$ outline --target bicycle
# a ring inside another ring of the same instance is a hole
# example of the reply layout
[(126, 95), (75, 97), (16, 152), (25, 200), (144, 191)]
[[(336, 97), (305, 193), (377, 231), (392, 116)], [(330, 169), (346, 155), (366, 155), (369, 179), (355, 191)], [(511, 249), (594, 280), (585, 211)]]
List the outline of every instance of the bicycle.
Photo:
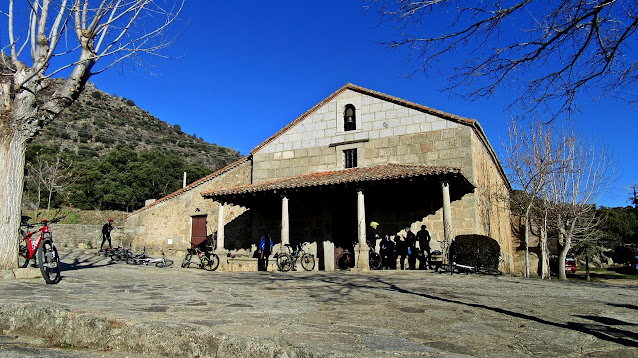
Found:
[(371, 270), (377, 270), (381, 269), (382, 265), (382, 260), (380, 254), (373, 250), (375, 249), (370, 245), (369, 246), (369, 265)]
[(98, 251), (98, 255), (111, 258), (111, 260), (116, 261), (120, 261), (126, 259), (128, 250), (124, 249), (120, 246), (115, 247), (117, 248), (113, 248), (101, 249)]
[[(35, 258), (37, 252), (37, 264), (46, 283), (49, 284), (57, 284), (61, 279), (61, 270), (59, 257), (57, 249), (53, 243), (53, 239), (49, 224), (57, 223), (61, 221), (65, 216), (60, 217), (49, 220), (42, 220), (39, 224), (31, 224), (27, 221), (32, 218), (26, 216), (21, 217), (20, 232), (22, 237), (19, 242), (18, 249), (18, 261), (19, 267), (24, 268), (28, 266), (30, 260)], [(42, 226), (36, 231), (28, 231), (39, 225)], [(35, 233), (40, 233), (36, 239), (32, 238)], [(26, 227), (26, 233), (21, 227)]]
[(476, 266), (472, 266), (460, 264), (453, 262), (450, 264), (442, 264), (440, 268), (440, 273), (445, 273), (449, 272), (451, 274), (455, 273), (460, 274), (467, 274), (476, 273), (486, 275), (498, 276), (504, 274), (500, 270), (493, 268)]
[(174, 262), (171, 260), (166, 258), (165, 254), (163, 250), (161, 250), (162, 258), (152, 258), (146, 255), (145, 248), (142, 254), (132, 256), (127, 258), (127, 263), (137, 265), (145, 265), (147, 266), (151, 264), (155, 263), (155, 266), (159, 268), (163, 268), (172, 266)]
[[(355, 263), (354, 256), (348, 249), (344, 249), (344, 250), (337, 258), (337, 267), (342, 271), (350, 269), (354, 267)], [(382, 265), (382, 260), (380, 254), (375, 251), (371, 245), (367, 245), (369, 246), (369, 265), (370, 269), (375, 270), (381, 269)]]
[(187, 249), (187, 253), (182, 262), (181, 265), (182, 268), (186, 268), (190, 266), (193, 256), (197, 256), (200, 260), (199, 267), (206, 270), (210, 271), (214, 271), (218, 268), (220, 261), (219, 256), (213, 252), (213, 245), (206, 245), (206, 250), (202, 251), (199, 247), (195, 247)]
[(281, 252), (276, 254), (275, 257), (278, 269), (284, 272), (292, 270), (295, 271), (296, 269), (296, 262), (300, 260), (302, 268), (307, 271), (312, 271), (315, 266), (315, 259), (313, 254), (307, 253), (300, 247), (302, 246), (298, 244), (294, 250), (290, 244), (285, 244), (284, 246), (287, 250), (287, 252)]

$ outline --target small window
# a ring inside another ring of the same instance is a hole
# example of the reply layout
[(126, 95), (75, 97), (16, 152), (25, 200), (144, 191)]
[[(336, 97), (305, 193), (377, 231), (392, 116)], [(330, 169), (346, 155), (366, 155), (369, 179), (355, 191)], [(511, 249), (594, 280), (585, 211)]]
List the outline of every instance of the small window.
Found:
[(357, 167), (357, 149), (347, 149), (349, 150), (344, 150), (345, 162), (345, 168), (353, 168)]
[(356, 110), (354, 106), (355, 105), (349, 104), (345, 106), (344, 113), (344, 131), (347, 131), (356, 130)]

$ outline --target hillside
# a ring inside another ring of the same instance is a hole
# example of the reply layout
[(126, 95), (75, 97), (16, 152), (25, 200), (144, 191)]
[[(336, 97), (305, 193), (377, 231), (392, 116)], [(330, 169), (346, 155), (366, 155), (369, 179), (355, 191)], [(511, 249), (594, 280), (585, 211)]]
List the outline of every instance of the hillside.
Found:
[[(26, 154), (25, 187), (22, 206), (29, 209), (66, 206), (84, 210), (118, 210), (129, 211), (143, 206), (146, 200), (160, 198), (182, 187), (183, 174), (187, 172), (187, 185), (242, 157), (236, 150), (208, 143), (195, 136), (182, 132), (179, 125), (172, 126), (136, 106), (133, 100), (111, 95), (98, 89), (90, 82), (76, 102), (42, 130), (28, 145)], [(60, 80), (51, 80), (42, 94), (46, 99), (55, 89)]]
[(206, 142), (199, 138), (182, 132), (178, 124), (173, 126), (155, 117), (135, 105), (134, 100), (111, 95), (98, 89), (93, 84), (88, 83), (85, 90), (74, 104), (63, 112), (54, 122), (41, 131), (31, 144), (56, 147), (59, 151), (77, 155), (81, 159), (89, 159), (105, 155), (119, 145), (123, 145), (133, 148), (137, 151), (159, 149), (163, 151), (176, 153), (189, 163), (197, 163), (216, 170), (241, 157), (238, 151)]

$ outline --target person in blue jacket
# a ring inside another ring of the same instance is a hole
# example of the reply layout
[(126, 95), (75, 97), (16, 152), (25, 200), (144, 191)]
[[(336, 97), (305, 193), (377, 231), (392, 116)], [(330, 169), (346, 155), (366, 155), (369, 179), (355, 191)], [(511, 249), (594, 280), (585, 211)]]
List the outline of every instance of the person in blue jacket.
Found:
[(267, 230), (262, 237), (260, 241), (259, 247), (258, 270), (261, 271), (267, 271), (268, 265), (268, 259), (272, 251), (274, 244), (272, 238)]

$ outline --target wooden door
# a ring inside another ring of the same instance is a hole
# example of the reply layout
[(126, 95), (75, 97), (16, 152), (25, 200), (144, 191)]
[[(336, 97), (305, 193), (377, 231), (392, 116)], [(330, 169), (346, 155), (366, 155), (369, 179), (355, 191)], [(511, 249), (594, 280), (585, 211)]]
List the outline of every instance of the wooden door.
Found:
[(206, 236), (207, 232), (206, 228), (207, 224), (207, 217), (205, 214), (200, 216), (193, 216), (192, 219), (191, 247), (194, 247), (200, 244), (206, 240)]

